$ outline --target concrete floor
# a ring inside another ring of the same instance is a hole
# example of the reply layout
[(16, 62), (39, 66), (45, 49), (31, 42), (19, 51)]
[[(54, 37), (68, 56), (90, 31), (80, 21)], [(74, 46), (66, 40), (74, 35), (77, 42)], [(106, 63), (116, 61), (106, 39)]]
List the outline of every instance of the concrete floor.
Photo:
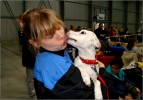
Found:
[(28, 96), (27, 91), (28, 93), (26, 83), (26, 68), (22, 66), (21, 59), (21, 48), (19, 44), (1, 44), (1, 100), (15, 99), (14, 100), (22, 99), (26, 100), (27, 99), (31, 99)]

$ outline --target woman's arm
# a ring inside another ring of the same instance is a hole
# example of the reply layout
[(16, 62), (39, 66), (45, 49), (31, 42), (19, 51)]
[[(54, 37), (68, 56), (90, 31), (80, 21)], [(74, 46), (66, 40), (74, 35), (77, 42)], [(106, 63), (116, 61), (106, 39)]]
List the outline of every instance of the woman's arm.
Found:
[(36, 93), (38, 99), (94, 99), (94, 85), (92, 82), (91, 87), (86, 86), (82, 79), (81, 74), (78, 68), (72, 65), (71, 65), (69, 69), (58, 81), (55, 85), (53, 89), (50, 90), (44, 85), (45, 84), (35, 79), (34, 80), (35, 87)]

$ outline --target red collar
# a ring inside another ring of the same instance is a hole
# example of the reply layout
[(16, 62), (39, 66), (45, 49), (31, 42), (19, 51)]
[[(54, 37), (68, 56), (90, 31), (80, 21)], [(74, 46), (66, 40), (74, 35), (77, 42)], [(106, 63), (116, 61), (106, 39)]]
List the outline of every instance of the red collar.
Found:
[(81, 59), (83, 63), (90, 64), (98, 64), (97, 60), (92, 60), (84, 59), (80, 57), (80, 59)]

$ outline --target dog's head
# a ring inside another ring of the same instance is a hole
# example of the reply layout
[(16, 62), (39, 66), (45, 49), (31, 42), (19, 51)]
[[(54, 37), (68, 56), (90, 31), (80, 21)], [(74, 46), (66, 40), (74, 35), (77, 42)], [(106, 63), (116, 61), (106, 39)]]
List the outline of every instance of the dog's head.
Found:
[(82, 30), (78, 32), (72, 31), (70, 30), (67, 34), (68, 38), (67, 43), (68, 43), (73, 46), (77, 48), (78, 49), (83, 49), (87, 48), (88, 49), (93, 48), (95, 51), (99, 51), (101, 47), (101, 45), (96, 35), (91, 31), (86, 30)]

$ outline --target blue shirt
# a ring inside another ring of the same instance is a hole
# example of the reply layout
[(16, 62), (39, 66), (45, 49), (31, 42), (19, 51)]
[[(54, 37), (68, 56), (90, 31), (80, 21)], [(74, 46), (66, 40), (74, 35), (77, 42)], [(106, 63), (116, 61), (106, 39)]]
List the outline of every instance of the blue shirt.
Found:
[(36, 60), (34, 70), (34, 77), (45, 85), (45, 87), (51, 90), (52, 90), (57, 82), (68, 70), (73, 63), (72, 62), (70, 59), (69, 55), (68, 54), (66, 50), (64, 53), (64, 57), (62, 56), (57, 55), (53, 53), (47, 52), (43, 52), (39, 54), (36, 56)]

